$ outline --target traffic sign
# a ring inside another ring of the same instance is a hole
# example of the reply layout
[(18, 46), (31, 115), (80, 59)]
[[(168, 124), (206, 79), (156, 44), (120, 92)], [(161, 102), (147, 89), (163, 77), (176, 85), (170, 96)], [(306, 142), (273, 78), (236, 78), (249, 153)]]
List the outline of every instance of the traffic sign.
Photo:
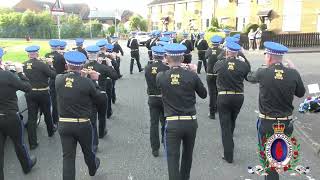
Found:
[(62, 5), (61, 0), (56, 0), (56, 1), (52, 7), (51, 9), (51, 13), (54, 15), (63, 15), (64, 13), (64, 9)]

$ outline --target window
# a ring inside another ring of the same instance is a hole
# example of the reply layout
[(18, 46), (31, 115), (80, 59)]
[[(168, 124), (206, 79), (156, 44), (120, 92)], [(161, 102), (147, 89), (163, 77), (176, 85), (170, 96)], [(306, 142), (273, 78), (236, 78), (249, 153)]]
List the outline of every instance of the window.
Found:
[(176, 28), (177, 30), (181, 30), (182, 24), (183, 23), (177, 23), (176, 26), (177, 24)]
[(175, 21), (180, 22), (184, 21), (183, 20), (183, 14), (184, 8), (184, 4), (176, 4), (175, 8), (174, 17)]
[(284, 3), (285, 4), (290, 4), (290, 6), (284, 6), (283, 13), (283, 20), (282, 31), (300, 31), (301, 25), (301, 16), (302, 0), (285, 0)]
[(152, 30), (158, 30), (158, 22), (152, 22)]
[(236, 21), (237, 27), (237, 31), (242, 31), (245, 27), (247, 24), (247, 19), (249, 18), (245, 17), (237, 17)]
[(266, 4), (270, 4), (272, 0), (257, 0), (257, 4), (262, 5)]
[(220, 24), (227, 25), (228, 22), (230, 18), (228, 17), (224, 17), (220, 19)]
[(194, 2), (191, 2), (187, 3), (187, 11), (190, 12), (194, 13), (195, 9), (195, 3)]
[(229, 1), (230, 0), (218, 0), (218, 6), (221, 7), (226, 7), (228, 5)]
[(154, 23), (155, 22), (159, 21), (159, 16), (158, 18), (159, 14), (160, 8), (159, 6), (154, 6), (152, 7), (151, 8), (151, 19)]
[(209, 27), (210, 25), (210, 19), (206, 19), (206, 27)]

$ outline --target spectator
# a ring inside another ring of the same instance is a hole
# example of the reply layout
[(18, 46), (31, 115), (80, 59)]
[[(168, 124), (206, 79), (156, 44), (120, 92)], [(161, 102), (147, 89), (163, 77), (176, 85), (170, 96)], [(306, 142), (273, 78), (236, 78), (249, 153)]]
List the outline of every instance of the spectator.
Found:
[(255, 36), (257, 48), (258, 51), (260, 48), (262, 34), (262, 30), (259, 28), (258, 28), (255, 33)]
[(256, 31), (255, 33), (252, 28), (251, 30), (250, 28), (250, 32), (248, 33), (249, 43), (249, 50), (252, 51), (253, 49), (253, 45)]

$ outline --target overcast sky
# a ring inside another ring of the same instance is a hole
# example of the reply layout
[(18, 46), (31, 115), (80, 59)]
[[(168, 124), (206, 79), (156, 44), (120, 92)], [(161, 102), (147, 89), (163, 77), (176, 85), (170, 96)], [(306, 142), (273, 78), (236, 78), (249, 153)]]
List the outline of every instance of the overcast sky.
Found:
[[(150, 0), (61, 0), (63, 4), (64, 3), (86, 3), (91, 7), (96, 7), (99, 9), (116, 9), (114, 8), (123, 9), (127, 9), (138, 13), (144, 16), (148, 15), (147, 14), (147, 5)], [(13, 6), (21, 0), (0, 0), (0, 6), (11, 7)], [(52, 1), (54, 2), (56, 0), (43, 0), (46, 1)]]

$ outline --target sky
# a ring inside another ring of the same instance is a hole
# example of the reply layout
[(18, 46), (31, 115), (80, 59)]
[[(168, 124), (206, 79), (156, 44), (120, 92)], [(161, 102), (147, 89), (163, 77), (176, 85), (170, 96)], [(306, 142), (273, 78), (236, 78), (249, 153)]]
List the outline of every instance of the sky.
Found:
[[(122, 9), (127, 9), (140, 14), (143, 16), (147, 16), (147, 4), (152, 0), (61, 0), (62, 4), (65, 3), (85, 3), (89, 5), (89, 6), (93, 8), (104, 9), (117, 9), (115, 8)], [(21, 0), (0, 0), (0, 7), (11, 7), (18, 3)], [(56, 0), (43, 0), (46, 1), (52, 1), (54, 2)]]

